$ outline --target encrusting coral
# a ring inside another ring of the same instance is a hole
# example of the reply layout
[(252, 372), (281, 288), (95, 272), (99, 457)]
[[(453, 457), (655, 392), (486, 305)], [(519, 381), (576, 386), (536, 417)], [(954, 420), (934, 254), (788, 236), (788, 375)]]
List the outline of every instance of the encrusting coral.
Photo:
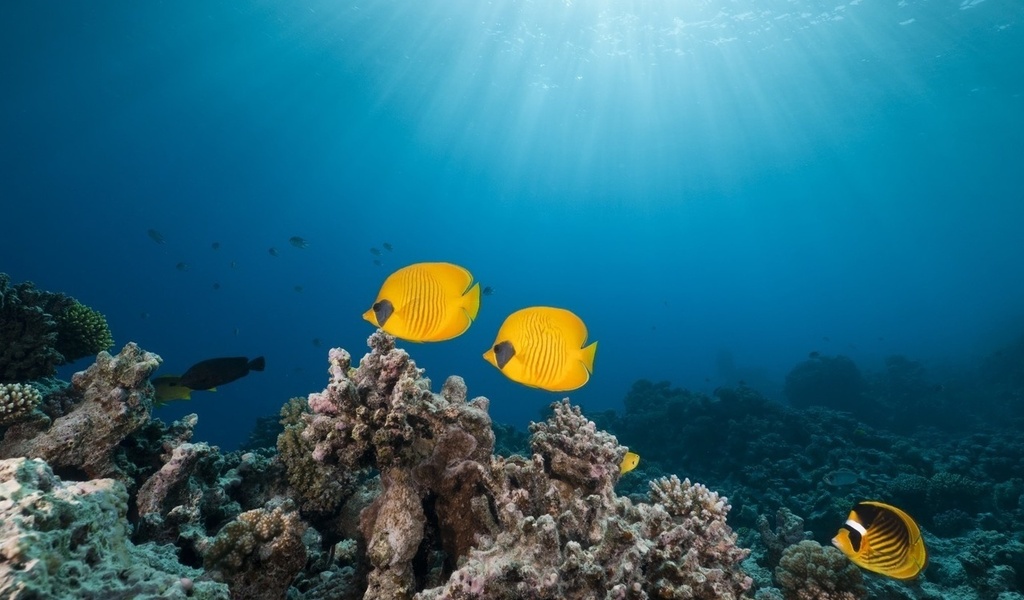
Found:
[(97, 598), (228, 599), (227, 586), (207, 581), (196, 582), (201, 572), (176, 563), (173, 548), (131, 544), (128, 538), (130, 527), (126, 519), (128, 494), (123, 484), (113, 479), (96, 479), (79, 482), (62, 482), (43, 461), (23, 458), (0, 460), (0, 542), (0, 598)]
[(229, 582), (233, 598), (283, 598), (292, 580), (306, 563), (306, 551), (302, 539), (306, 527), (290, 500), (273, 501), (263, 508), (244, 512), (220, 531), (204, 555), (204, 564), (213, 577)]

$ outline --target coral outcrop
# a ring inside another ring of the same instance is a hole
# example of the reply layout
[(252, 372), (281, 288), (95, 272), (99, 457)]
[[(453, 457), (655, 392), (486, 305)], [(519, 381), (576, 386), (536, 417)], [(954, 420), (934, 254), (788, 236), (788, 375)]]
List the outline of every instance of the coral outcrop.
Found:
[(18, 423), (8, 429), (0, 445), (0, 457), (16, 457), (21, 456), (44, 459), (55, 469), (77, 474), (76, 478), (86, 479), (112, 477), (128, 480), (116, 463), (117, 447), (129, 435), (149, 420), (153, 393), (149, 378), (161, 362), (160, 356), (141, 350), (135, 343), (128, 343), (116, 357), (102, 351), (87, 370), (76, 373), (72, 379), (73, 394), (82, 399), (67, 412), (50, 423), (44, 422)]
[(468, 400), (464, 381), (451, 376), (438, 395), (430, 392), (430, 383), (403, 350), (394, 348), (394, 339), (380, 332), (370, 337), (371, 351), (354, 370), (348, 353), (337, 349), (330, 351), (331, 381), (323, 393), (311, 394), (302, 437), (313, 445), (312, 458), (326, 466), (344, 471), (374, 466), (381, 474), (381, 493), (359, 518), (370, 567), (365, 598), (409, 599), (464, 598), (666, 597), (720, 599), (743, 598), (752, 583), (738, 567), (746, 554), (725, 522), (729, 504), (706, 488), (673, 478), (659, 481), (650, 490), (654, 504), (636, 504), (614, 493), (625, 448), (566, 401), (555, 403), (552, 418), (532, 426), (531, 456), (492, 457), (494, 439), (484, 397)]
[(838, 550), (830, 546), (823, 546), (813, 540), (805, 540), (786, 548), (775, 571), (776, 580), (785, 600), (859, 600), (866, 597), (860, 570)]

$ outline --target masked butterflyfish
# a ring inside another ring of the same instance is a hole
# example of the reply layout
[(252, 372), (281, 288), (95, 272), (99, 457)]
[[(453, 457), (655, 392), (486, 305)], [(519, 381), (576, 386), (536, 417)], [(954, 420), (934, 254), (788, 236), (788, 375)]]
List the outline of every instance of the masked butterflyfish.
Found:
[(372, 307), (363, 314), (363, 318), (387, 333), (407, 341), (420, 342), (444, 341), (457, 337), (468, 329), (478, 314), (480, 303), (480, 285), (474, 282), (471, 273), (463, 267), (448, 263), (438, 262), (434, 263), (417, 263), (397, 270), (386, 279)]
[(893, 506), (878, 501), (863, 501), (854, 506), (845, 523), (831, 542), (857, 565), (872, 572), (900, 580), (914, 579), (927, 564), (927, 553), (919, 527), (907, 513)]
[(623, 475), (631, 471), (637, 467), (640, 459), (639, 455), (628, 450), (620, 464), (620, 475)]
[(584, 347), (588, 335), (586, 326), (578, 316), (568, 310), (550, 307), (529, 307), (512, 313), (503, 323), (491, 348), (482, 356), (510, 379), (528, 386), (558, 392), (574, 390), (586, 384), (593, 370), (597, 341)]

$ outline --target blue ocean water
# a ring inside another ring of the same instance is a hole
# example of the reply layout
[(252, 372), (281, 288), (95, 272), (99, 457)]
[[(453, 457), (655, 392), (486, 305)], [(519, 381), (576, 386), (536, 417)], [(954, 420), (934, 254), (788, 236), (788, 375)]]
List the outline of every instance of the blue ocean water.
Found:
[[(495, 420), (523, 425), (564, 394), (590, 411), (618, 408), (634, 379), (646, 378), (704, 391), (743, 381), (773, 397), (787, 372), (811, 352), (848, 355), (868, 370), (901, 353), (936, 369), (968, 364), (1024, 332), (1024, 243), (1024, 3), (1008, 0), (701, 1), (521, 0), (418, 2), (372, 0), (355, 2), (9, 2), (0, 7), (0, 222), (0, 271), (74, 297), (106, 314), (118, 346), (130, 340), (164, 357), (161, 373), (174, 374), (207, 357), (265, 355), (268, 369), (157, 412), (163, 419), (198, 412), (197, 437), (230, 450), (246, 439), (257, 417), (275, 414), (285, 400), (325, 387), (328, 346), (343, 346), (359, 357), (373, 328), (360, 318), (390, 271), (413, 262), (441, 260), (459, 263), (493, 289), (468, 333), (448, 343), (404, 345), (438, 386), (450, 373), (464, 376), (472, 395), (487, 395)], [(581, 390), (558, 395), (513, 384), (480, 358), (507, 313), (536, 304), (568, 307), (584, 319), (599, 347), (593, 379)], [(289, 245), (291, 235), (307, 239), (308, 249)]]

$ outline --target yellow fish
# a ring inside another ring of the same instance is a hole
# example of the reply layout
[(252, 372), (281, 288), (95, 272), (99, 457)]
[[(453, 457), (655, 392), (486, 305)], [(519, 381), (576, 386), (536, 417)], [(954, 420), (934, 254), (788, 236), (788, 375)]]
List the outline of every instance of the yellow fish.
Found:
[[(192, 389), (184, 386), (180, 382), (180, 376), (166, 375), (153, 378), (152, 383), (155, 389), (155, 405), (159, 407), (171, 401), (180, 400), (190, 400)], [(216, 391), (215, 386), (205, 391)]]
[(620, 464), (620, 475), (623, 475), (631, 471), (637, 467), (640, 459), (639, 455), (628, 450)]
[(465, 268), (449, 263), (438, 262), (413, 264), (396, 271), (386, 279), (373, 306), (362, 315), (364, 319), (388, 333), (404, 340), (416, 342), (443, 341), (457, 337), (467, 330), (477, 315), (480, 304), (480, 283), (474, 284), (472, 275)]
[(580, 318), (568, 310), (550, 307), (530, 307), (514, 312), (504, 321), (491, 348), (483, 354), (484, 359), (496, 367), (511, 380), (530, 386), (557, 392), (575, 390), (586, 384), (593, 370), (597, 341), (584, 348), (588, 335), (586, 326)]
[(914, 579), (927, 565), (927, 552), (918, 526), (908, 514), (893, 506), (878, 501), (861, 501), (852, 509), (846, 522), (831, 541), (839, 549), (853, 562), (864, 569), (893, 578), (903, 580)]

